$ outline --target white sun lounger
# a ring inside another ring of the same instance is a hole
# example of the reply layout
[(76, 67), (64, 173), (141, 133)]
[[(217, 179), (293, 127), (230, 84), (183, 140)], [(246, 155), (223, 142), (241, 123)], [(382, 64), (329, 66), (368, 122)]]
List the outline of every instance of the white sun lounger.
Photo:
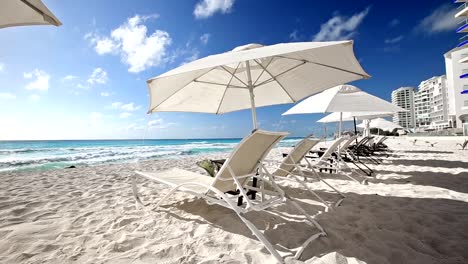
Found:
[[(294, 180), (307, 190), (314, 196), (322, 202), (326, 207), (327, 210), (333, 207), (320, 196), (310, 188), (307, 185), (307, 178), (316, 178), (324, 183), (334, 191), (342, 197), (334, 204), (337, 206), (341, 203), (345, 196), (321, 177), (316, 171), (313, 167), (309, 167), (301, 166), (301, 162), (304, 158), (315, 145), (320, 142), (320, 139), (309, 138), (305, 138), (298, 143), (290, 153), (286, 156), (278, 167), (271, 174), (274, 179), (278, 178), (283, 179)], [(268, 161), (269, 165), (275, 161)], [(303, 178), (304, 180), (299, 179)]]
[[(346, 177), (358, 183), (361, 183), (349, 174), (344, 172), (343, 168), (351, 170), (351, 174), (356, 172), (359, 176), (363, 176), (351, 168), (342, 160), (340, 152), (345, 149), (343, 146), (348, 147), (355, 138), (352, 137), (350, 138), (346, 136), (342, 136), (334, 141), (330, 147), (326, 149), (322, 156), (320, 156), (317, 160), (313, 161), (309, 161), (309, 159), (305, 159), (309, 166), (309, 168), (313, 168), (319, 171), (323, 169), (329, 170), (336, 171), (338, 176), (341, 175)], [(366, 182), (365, 178), (362, 183)], [(341, 142), (343, 144), (340, 148)]]
[[(137, 204), (144, 205), (139, 197), (136, 182), (136, 175), (167, 185), (172, 188), (155, 206), (158, 206), (176, 191), (183, 191), (204, 199), (210, 204), (216, 204), (233, 210), (237, 215), (263, 244), (266, 248), (281, 264), (285, 261), (263, 234), (249, 221), (242, 215), (250, 211), (262, 211), (276, 205), (288, 202), (305, 216), (309, 224), (317, 228), (319, 232), (313, 235), (302, 244), (296, 251), (295, 257), (298, 258), (308, 244), (320, 236), (326, 236), (325, 232), (318, 222), (303, 209), (297, 202), (278, 187), (276, 183), (263, 175), (263, 170), (258, 170), (266, 156), (275, 145), (289, 133), (285, 133), (258, 130), (243, 139), (233, 151), (214, 178), (204, 175), (180, 169), (172, 169), (154, 173), (137, 171), (132, 180), (132, 187)], [(258, 171), (259, 187), (253, 187), (248, 185), (251, 179), (256, 175)], [(259, 193), (258, 199), (249, 199), (248, 191), (254, 191)], [(240, 195), (245, 199), (246, 205), (238, 205), (237, 200)], [(267, 186), (268, 190), (263, 187)]]

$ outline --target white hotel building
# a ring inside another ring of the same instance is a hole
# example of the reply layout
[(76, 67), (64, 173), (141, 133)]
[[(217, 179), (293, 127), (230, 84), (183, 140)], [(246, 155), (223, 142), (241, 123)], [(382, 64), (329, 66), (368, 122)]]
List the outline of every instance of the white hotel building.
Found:
[(391, 95), (392, 103), (404, 109), (408, 110), (408, 112), (398, 112), (393, 115), (393, 122), (405, 128), (410, 129), (415, 127), (414, 92), (415, 88), (411, 87), (402, 87), (393, 91)]

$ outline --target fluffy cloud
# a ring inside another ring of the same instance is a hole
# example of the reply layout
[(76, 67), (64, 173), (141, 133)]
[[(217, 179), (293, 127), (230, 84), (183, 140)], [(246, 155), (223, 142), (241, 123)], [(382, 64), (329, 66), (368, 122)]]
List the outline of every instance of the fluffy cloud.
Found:
[(11, 93), (0, 93), (0, 100), (9, 100), (16, 99), (16, 95)]
[(128, 111), (135, 111), (141, 108), (141, 106), (135, 106), (134, 103), (129, 103), (127, 104), (121, 105), (121, 109)]
[(107, 72), (103, 70), (104, 69), (97, 67), (99, 68), (95, 68), (89, 77), (87, 81), (88, 83), (92, 85), (97, 84), (105, 84), (108, 80)]
[(320, 31), (313, 37), (313, 41), (328, 41), (341, 40), (348, 39), (354, 36), (358, 27), (366, 16), (369, 14), (370, 6), (361, 12), (355, 14), (348, 18), (338, 15), (334, 16), (325, 23), (321, 25)]
[(5, 64), (0, 62), (0, 72), (3, 72), (5, 67)]
[(95, 51), (100, 55), (111, 54), (120, 56), (122, 62), (129, 66), (128, 72), (138, 73), (151, 67), (160, 65), (165, 61), (166, 57), (167, 48), (171, 43), (171, 39), (168, 32), (160, 30), (155, 30), (149, 37), (147, 34), (148, 28), (142, 23), (146, 20), (157, 17), (157, 15), (147, 16), (142, 16), (136, 15), (130, 18), (123, 24), (111, 32), (110, 36), (100, 36), (93, 33), (89, 33), (84, 37), (89, 40), (94, 47)]
[(72, 75), (68, 75), (64, 77), (63, 76), (62, 81), (71, 81), (76, 79), (79, 77)]
[(205, 45), (208, 43), (211, 36), (212, 35), (208, 33), (204, 33), (206, 34), (201, 35), (200, 38), (201, 43)]
[(211, 17), (213, 15), (218, 12), (223, 13), (228, 13), (230, 12), (235, 1), (236, 0), (201, 0), (201, 1), (197, 3), (193, 12), (196, 18), (199, 19)]
[(405, 36), (402, 35), (398, 36), (394, 38), (386, 39), (384, 42), (387, 44), (395, 44), (401, 41), (404, 37)]
[(106, 97), (110, 96), (110, 93), (108, 92), (101, 92), (100, 95), (104, 97)]
[(415, 29), (418, 32), (423, 32), (427, 34), (432, 34), (447, 31), (451, 31), (457, 27), (457, 21), (454, 17), (457, 10), (454, 5), (448, 4), (444, 4), (433, 10), (429, 15), (422, 19)]
[(163, 122), (165, 121), (161, 118), (157, 118), (159, 119), (152, 120), (148, 122), (147, 126), (151, 129), (164, 129), (174, 125), (176, 125), (176, 123), (170, 122)]
[(116, 109), (121, 109), (125, 111), (130, 112), (135, 111), (140, 109), (141, 107), (140, 105), (136, 105), (132, 102), (127, 104), (124, 104), (120, 102), (115, 102), (111, 104), (111, 108)]
[(131, 116), (133, 114), (126, 112), (122, 113), (121, 113), (119, 117), (122, 118), (127, 118)]
[(28, 90), (36, 90), (47, 91), (49, 87), (49, 83), (50, 77), (46, 72), (36, 69), (31, 72), (25, 73), (23, 75), (25, 79), (32, 79), (32, 81), (27, 84), (25, 88)]

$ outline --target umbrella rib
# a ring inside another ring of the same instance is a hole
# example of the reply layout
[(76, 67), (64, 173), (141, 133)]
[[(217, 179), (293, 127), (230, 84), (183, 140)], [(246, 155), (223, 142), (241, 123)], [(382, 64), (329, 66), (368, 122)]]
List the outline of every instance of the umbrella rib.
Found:
[[(280, 80), (277, 80), (275, 76), (270, 73), (267, 69), (267, 68), (262, 65), (255, 60), (253, 61), (256, 61), (259, 65), (264, 71), (265, 72), (269, 74), (273, 80), (277, 82), (277, 83), (283, 90), (288, 96), (291, 100), (293, 102), (295, 102), (294, 98), (290, 95), (290, 94), (279, 81)], [(294, 66), (293, 68), (295, 68)]]
[(276, 78), (284, 74), (301, 66), (307, 63), (304, 60), (302, 63), (295, 66), (278, 74), (279, 75), (274, 76), (270, 73), (269, 73), (272, 78), (269, 79), (264, 81), (261, 83), (256, 86), (259, 86), (265, 84), (274, 80), (277, 80), (274, 78)]
[[(203, 73), (199, 76), (190, 81), (179, 89), (177, 90), (169, 96), (167, 97), (161, 102), (157, 105), (152, 108), (148, 111), (148, 115), (150, 112), (151, 114), (153, 110), (162, 104), (177, 93), (181, 90), (188, 86), (191, 83), (195, 80), (209, 73), (218, 67), (214, 67), (209, 70)], [(152, 80), (148, 82), (148, 86), (150, 82), (154, 80)]]
[(369, 76), (367, 75), (355, 72), (341, 68), (325, 64), (302, 59), (291, 58), (286, 56), (278, 55), (278, 57), (294, 60), (301, 61), (308, 63), (315, 64), (321, 66), (330, 68), (341, 71), (347, 72), (353, 74), (358, 75), (364, 78), (368, 78)]
[[(211, 82), (204, 81), (194, 80), (194, 82), (206, 84), (216, 85), (220, 86), (224, 86), (228, 87), (244, 89), (249, 89), (246, 87), (238, 86), (234, 85), (226, 84)], [(232, 77), (231, 78), (232, 80)]]
[[(255, 81), (253, 83), (254, 87), (256, 85), (257, 81), (258, 81), (265, 71), (264, 69), (259, 75)], [(272, 56), (270, 60), (266, 66), (264, 67), (267, 68), (269, 66), (274, 59), (275, 56)], [(256, 60), (254, 60), (256, 63), (260, 65), (260, 63)]]
[(223, 66), (221, 65), (220, 67), (231, 75), (243, 84), (245, 85), (245, 88), (248, 88), (248, 85), (239, 78), (232, 73)]
[[(216, 114), (220, 113), (219, 112), (219, 110), (224, 100), (225, 96), (226, 93), (228, 88), (230, 85), (234, 75), (233, 76), (232, 74), (231, 78), (228, 83), (221, 98), (221, 100), (216, 111)], [(242, 62), (239, 62), (235, 70), (234, 69), (234, 74), (238, 71), (237, 70), (239, 67), (241, 63)]]

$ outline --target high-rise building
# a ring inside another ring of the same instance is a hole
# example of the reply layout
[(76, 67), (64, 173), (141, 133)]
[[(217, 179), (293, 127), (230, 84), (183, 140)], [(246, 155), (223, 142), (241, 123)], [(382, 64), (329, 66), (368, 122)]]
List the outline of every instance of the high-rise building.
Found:
[(450, 127), (448, 112), (449, 103), (448, 98), (447, 81), (446, 76), (436, 76), (421, 82), (415, 95), (415, 105), (416, 127), (423, 128), (442, 129), (446, 127)]
[(455, 3), (462, 3), (454, 17), (463, 19), (460, 27), (456, 29), (456, 32), (463, 34), (457, 47), (444, 54), (445, 60), (447, 81), (448, 99), (448, 115), (450, 126), (463, 129), (464, 135), (468, 135), (468, 34), (468, 9), (467, 0), (454, 0)]
[(393, 115), (393, 122), (405, 128), (409, 129), (415, 127), (414, 108), (414, 87), (402, 87), (397, 89), (392, 92), (392, 103), (404, 109), (408, 110), (408, 112), (398, 112)]

